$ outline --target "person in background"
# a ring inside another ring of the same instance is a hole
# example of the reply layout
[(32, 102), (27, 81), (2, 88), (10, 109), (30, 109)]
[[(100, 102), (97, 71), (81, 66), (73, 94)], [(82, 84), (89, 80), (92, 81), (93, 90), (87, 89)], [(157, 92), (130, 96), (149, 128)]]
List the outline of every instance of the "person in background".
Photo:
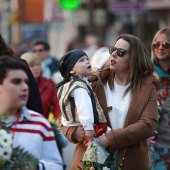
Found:
[(109, 48), (105, 47), (102, 47), (97, 50), (96, 51), (93, 55), (91, 59), (91, 62), (90, 62), (92, 66), (92, 69), (93, 71), (100, 70), (104, 69), (109, 68), (109, 59), (110, 55), (109, 52)]
[(55, 84), (52, 79), (48, 79), (42, 76), (41, 61), (39, 57), (35, 54), (30, 52), (25, 52), (27, 53), (22, 54), (20, 58), (24, 59), (27, 63), (29, 66), (36, 81), (37, 82), (40, 94), (42, 103), (44, 116), (48, 119), (50, 113), (51, 111), (54, 115), (55, 116), (53, 117), (58, 119), (61, 112), (60, 109), (57, 98), (57, 89), (53, 88), (55, 87)]
[(26, 41), (22, 43), (19, 48), (19, 55), (20, 57), (23, 53), (27, 52), (31, 52), (32, 50), (32, 43), (30, 41)]
[(66, 52), (76, 49), (80, 49), (80, 51), (83, 47), (82, 43), (79, 39), (79, 38), (76, 37), (72, 39), (68, 44), (66, 48)]
[(170, 169), (170, 116), (170, 28), (166, 27), (162, 28), (156, 32), (152, 41), (151, 52), (151, 58), (154, 64), (155, 72), (159, 79), (161, 84), (158, 91), (157, 92), (158, 99), (159, 117), (159, 122), (157, 127), (157, 131), (158, 133), (155, 137), (155, 144), (151, 149), (150, 156), (151, 160), (150, 161), (152, 170), (166, 170)]
[(46, 78), (51, 78), (54, 73), (58, 70), (58, 68), (57, 64), (58, 60), (50, 55), (50, 46), (48, 42), (41, 40), (36, 41), (33, 45), (33, 53), (35, 53), (39, 58), (40, 56), (42, 69), (43, 73), (42, 71), (42, 76)]
[[(149, 163), (147, 139), (154, 134), (158, 119), (158, 113), (156, 87), (157, 83), (153, 73), (154, 68), (150, 58), (144, 45), (138, 37), (128, 34), (121, 34), (113, 45), (109, 48), (110, 58), (110, 68), (102, 70), (89, 77), (89, 79), (96, 94), (106, 117), (108, 124), (112, 129), (110, 132), (98, 137), (98, 139), (105, 148), (111, 153), (113, 153), (114, 162), (114, 166), (119, 166), (119, 169), (128, 170), (149, 170)], [(79, 127), (67, 127), (62, 124), (60, 119), (60, 126), (64, 135), (73, 143), (79, 142), (83, 143), (85, 139), (85, 131)], [(82, 167), (81, 159), (86, 149), (83, 144), (79, 144), (76, 151), (72, 165), (70, 169), (74, 170), (78, 169), (78, 166)]]
[[(29, 98), (27, 103), (27, 107), (30, 109), (42, 114), (43, 114), (43, 111), (41, 102), (40, 95), (37, 84), (33, 76), (31, 70), (30, 72), (29, 66), (27, 70), (29, 72), (27, 73), (29, 78), (28, 87), (29, 85)], [(28, 66), (26, 62), (24, 62), (26, 61), (17, 57), (15, 57), (13, 50), (7, 45), (1, 34), (0, 35), (0, 58), (2, 55), (6, 56), (4, 55), (13, 56), (17, 61), (21, 61), (23, 62)]]
[(22, 60), (17, 60), (13, 57), (7, 56), (1, 56), (0, 59), (0, 114), (1, 118), (0, 120), (0, 124), (8, 128), (12, 134), (12, 145), (14, 149), (19, 146), (28, 152), (36, 157), (40, 162), (36, 165), (32, 165), (32, 167), (26, 170), (44, 170), (42, 169), (50, 170), (55, 169), (59, 170), (63, 170), (63, 163), (58, 149), (55, 140), (54, 134), (52, 129), (49, 123), (43, 116), (36, 112), (31, 110), (28, 110), (26, 106), (29, 94), (28, 81), (29, 81), (27, 73), (28, 66), (21, 61)]
[(84, 38), (85, 48), (82, 50), (88, 55), (90, 62), (92, 57), (92, 56), (99, 47), (98, 48), (98, 44), (97, 37), (95, 35), (91, 34), (87, 34)]

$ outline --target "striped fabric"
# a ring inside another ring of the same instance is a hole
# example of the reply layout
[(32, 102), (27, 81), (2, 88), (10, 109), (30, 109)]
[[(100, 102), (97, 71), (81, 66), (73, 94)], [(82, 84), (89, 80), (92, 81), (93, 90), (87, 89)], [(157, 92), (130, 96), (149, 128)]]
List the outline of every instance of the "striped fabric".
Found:
[(43, 170), (45, 167), (45, 170), (61, 170), (63, 169), (63, 165), (61, 157), (58, 149), (56, 143), (53, 131), (48, 121), (48, 120), (38, 113), (30, 110), (27, 110), (28, 115), (29, 114), (30, 118), (29, 120), (25, 118), (21, 121), (19, 121), (16, 127), (16, 129), (14, 125), (9, 129), (14, 133), (14, 136), (13, 147), (21, 146), (22, 147), (37, 158), (39, 159), (39, 170)]

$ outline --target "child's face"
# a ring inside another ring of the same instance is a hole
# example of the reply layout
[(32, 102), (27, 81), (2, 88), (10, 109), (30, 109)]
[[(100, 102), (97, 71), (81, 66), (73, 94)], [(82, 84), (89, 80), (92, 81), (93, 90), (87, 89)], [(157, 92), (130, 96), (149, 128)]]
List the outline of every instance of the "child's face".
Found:
[(86, 77), (91, 74), (91, 65), (89, 61), (89, 58), (86, 56), (84, 56), (80, 58), (75, 65), (72, 71), (72, 74), (86, 76)]
[(19, 69), (20, 70), (9, 70), (5, 79), (4, 79), (2, 84), (0, 84), (0, 99), (1, 107), (5, 107), (3, 108), (7, 110), (10, 109), (17, 109), (21, 107), (26, 105), (27, 103), (29, 91), (28, 84), (28, 79), (27, 75), (24, 71)]

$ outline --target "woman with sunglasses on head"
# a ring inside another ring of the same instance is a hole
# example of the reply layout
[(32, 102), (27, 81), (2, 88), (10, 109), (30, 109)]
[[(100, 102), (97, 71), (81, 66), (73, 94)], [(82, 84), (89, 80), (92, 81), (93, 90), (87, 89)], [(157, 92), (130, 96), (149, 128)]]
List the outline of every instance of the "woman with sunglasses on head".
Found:
[[(92, 84), (93, 89), (97, 96), (100, 104), (105, 114), (108, 124), (112, 129), (112, 131), (102, 136), (98, 137), (98, 139), (102, 145), (108, 151), (113, 154), (114, 160), (114, 165), (121, 165), (121, 169), (126, 170), (149, 170), (149, 162), (147, 140), (155, 131), (158, 119), (158, 114), (156, 92), (156, 82), (154, 76), (152, 75), (154, 68), (146, 49), (142, 42), (135, 36), (128, 34), (122, 34), (116, 41), (114, 45), (109, 48), (110, 56), (110, 68), (108, 69), (102, 70), (93, 75), (89, 79)], [(80, 142), (84, 142), (84, 132), (82, 128), (78, 127), (66, 127), (61, 124), (62, 131), (72, 143)], [(83, 144), (79, 144), (76, 151), (71, 168), (71, 170), (78, 169), (78, 166), (82, 167), (81, 162), (83, 153), (86, 149)], [(112, 166), (111, 170), (115, 168)]]
[(150, 164), (152, 170), (165, 170), (170, 169), (170, 116), (170, 28), (165, 28), (158, 30), (153, 39), (151, 49), (152, 49), (151, 53), (151, 57), (154, 64), (155, 72), (159, 78), (161, 84), (158, 91), (157, 90), (158, 102), (159, 122), (157, 127), (157, 131), (158, 133), (156, 136), (155, 141), (155, 145), (150, 147), (150, 157), (152, 158), (150, 161), (151, 166)]

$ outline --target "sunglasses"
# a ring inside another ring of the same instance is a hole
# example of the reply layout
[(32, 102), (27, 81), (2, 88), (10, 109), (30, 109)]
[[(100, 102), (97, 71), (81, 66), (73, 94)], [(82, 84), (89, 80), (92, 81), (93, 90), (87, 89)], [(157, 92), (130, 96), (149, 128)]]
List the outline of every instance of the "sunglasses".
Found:
[(152, 44), (155, 49), (158, 49), (160, 46), (161, 45), (164, 47), (162, 48), (169, 49), (170, 47), (170, 42), (168, 41), (163, 41), (162, 43), (159, 41), (154, 41)]
[(125, 51), (127, 50), (121, 48), (117, 48), (113, 46), (110, 46), (109, 49), (109, 53), (111, 54), (116, 51), (117, 56), (122, 57), (129, 51)]
[(46, 50), (44, 49), (36, 49), (38, 50), (33, 50), (34, 53), (38, 52), (42, 52)]

